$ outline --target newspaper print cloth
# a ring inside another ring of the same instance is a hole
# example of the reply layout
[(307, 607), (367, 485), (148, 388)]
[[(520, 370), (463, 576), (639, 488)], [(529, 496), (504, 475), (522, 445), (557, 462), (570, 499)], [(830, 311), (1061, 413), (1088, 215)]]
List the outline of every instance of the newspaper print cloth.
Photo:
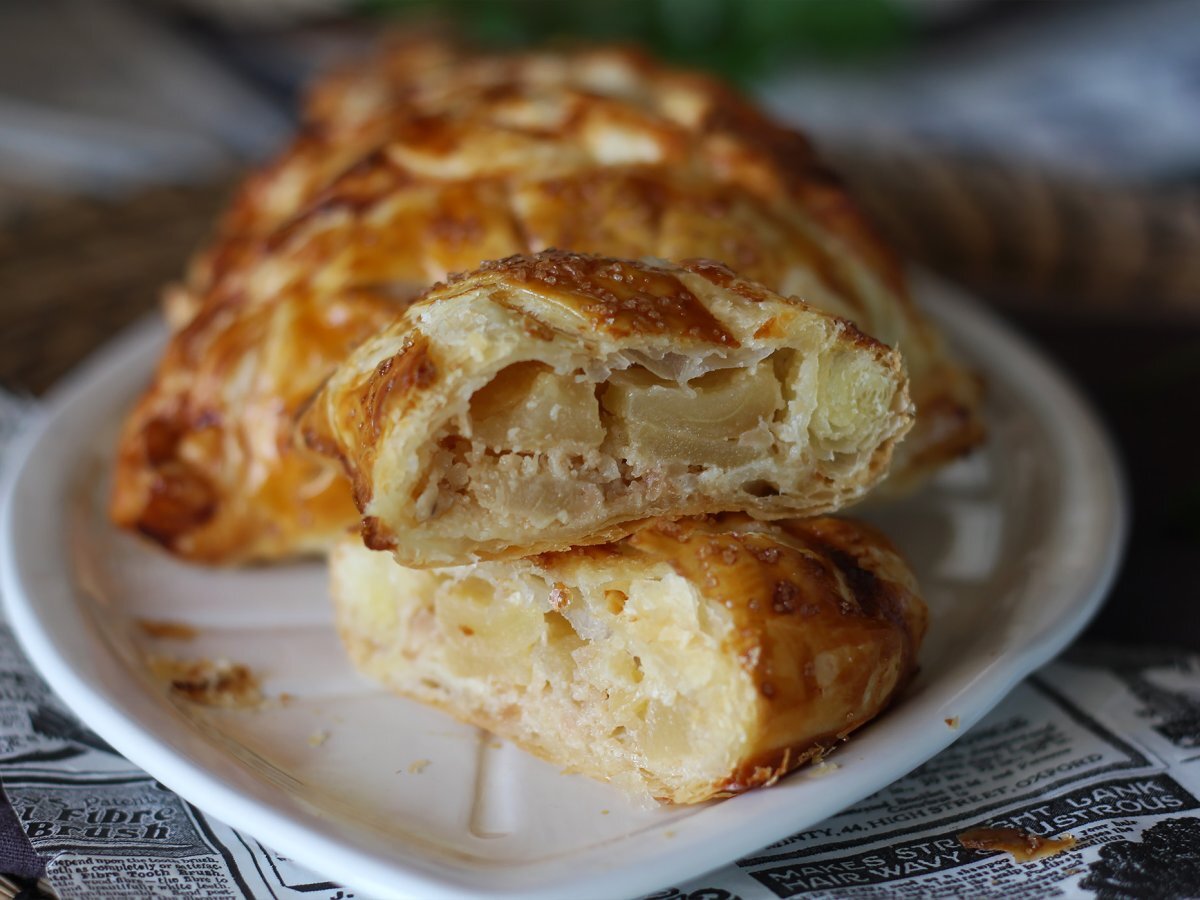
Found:
[[(795, 834), (718, 871), (647, 895), (658, 900), (765, 900), (769, 898), (996, 897), (1023, 900), (1052, 896), (1114, 898), (1200, 897), (1200, 657), (1166, 651), (1083, 647), (1031, 677), (951, 747), (893, 785), (811, 829)], [(7, 626), (0, 620), (0, 778), (12, 809), (0, 813), (0, 872), (29, 876), (30, 848), (44, 860), (46, 879), (63, 898), (189, 897), (200, 898), (351, 898), (356, 894), (313, 873), (321, 860), (291, 860), (208, 816), (121, 757), (77, 719), (38, 676)], [(1005, 852), (966, 849), (958, 835), (982, 825), (1011, 827), (1038, 837), (1072, 836), (1075, 848), (1020, 864)], [(0, 453), (29, 408), (0, 393)]]

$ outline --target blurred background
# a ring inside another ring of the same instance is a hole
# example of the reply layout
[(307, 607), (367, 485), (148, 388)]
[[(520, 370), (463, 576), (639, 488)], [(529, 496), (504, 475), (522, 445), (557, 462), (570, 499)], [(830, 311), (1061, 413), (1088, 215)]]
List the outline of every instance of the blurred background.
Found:
[(970, 287), (1060, 362), (1101, 409), (1125, 457), (1133, 486), (1135, 521), (1130, 555), (1112, 600), (1090, 634), (1094, 637), (1200, 646), (1200, 618), (1188, 610), (1200, 593), (1200, 483), (1189, 436), (1200, 395), (1200, 0), (491, 0), (5, 0), (0, 5), (0, 388), (41, 394), (91, 349), (155, 305), (159, 286), (179, 273), (241, 172), (279, 147), (293, 128), (297, 93), (316, 71), (361, 52), (382, 27), (445, 20), (483, 43), (513, 46), (566, 36), (637, 42), (670, 59), (718, 71), (812, 135), (889, 236), (909, 257)]

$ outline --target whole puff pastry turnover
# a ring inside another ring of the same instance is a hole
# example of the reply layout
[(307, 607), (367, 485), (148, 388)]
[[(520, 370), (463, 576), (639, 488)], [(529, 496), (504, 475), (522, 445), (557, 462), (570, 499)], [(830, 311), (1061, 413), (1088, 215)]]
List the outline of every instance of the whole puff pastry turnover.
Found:
[(555, 764), (675, 803), (697, 802), (771, 783), (789, 770), (820, 755), (882, 710), (911, 677), (926, 624), (926, 608), (905, 562), (884, 537), (865, 525), (827, 518), (764, 523), (734, 513), (720, 517), (657, 522), (617, 542), (514, 560), (435, 570), (407, 569), (350, 537), (336, 548), (330, 560), (337, 626), (358, 669), (403, 694), (503, 736)]
[(736, 277), (729, 269), (709, 261), (655, 264), (549, 251), (497, 261), (434, 289), (394, 324), (363, 344), (333, 375), (299, 422), (307, 446), (341, 460), (353, 483), (367, 545), (393, 551), (398, 561), (416, 567), (453, 565), (602, 542), (628, 534), (641, 520), (743, 509), (760, 518), (811, 515), (835, 510), (859, 497), (885, 474), (894, 446), (912, 424), (912, 408), (899, 355), (840, 319)]

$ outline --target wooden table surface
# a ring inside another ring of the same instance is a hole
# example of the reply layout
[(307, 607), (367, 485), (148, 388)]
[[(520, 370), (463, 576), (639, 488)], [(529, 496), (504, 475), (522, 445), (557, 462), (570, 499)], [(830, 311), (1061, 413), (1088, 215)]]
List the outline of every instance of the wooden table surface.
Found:
[[(1200, 650), (1200, 456), (1190, 440), (1200, 402), (1200, 204), (1195, 197), (1141, 200), (1131, 193), (1048, 183), (993, 166), (934, 167), (912, 160), (892, 160), (886, 165), (846, 153), (839, 161), (889, 237), (908, 253), (979, 293), (1061, 365), (1092, 400), (1112, 431), (1126, 464), (1135, 513), (1129, 549), (1114, 592), (1087, 637), (1126, 643), (1158, 643)], [(155, 307), (160, 286), (178, 276), (190, 251), (203, 239), (230, 190), (232, 178), (219, 184), (156, 190), (117, 202), (63, 200), (0, 226), (0, 388), (41, 395), (94, 348)]]

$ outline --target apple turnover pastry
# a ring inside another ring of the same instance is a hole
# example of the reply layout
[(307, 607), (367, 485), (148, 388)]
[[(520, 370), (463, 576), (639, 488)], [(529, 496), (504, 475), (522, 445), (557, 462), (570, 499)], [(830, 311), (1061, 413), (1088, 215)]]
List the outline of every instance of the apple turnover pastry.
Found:
[(896, 455), (887, 484), (907, 483), (970, 448), (981, 436), (978, 384), (943, 351), (939, 338), (909, 299), (900, 266), (802, 135), (782, 127), (713, 78), (668, 67), (629, 50), (603, 48), (504, 55), (472, 53), (440, 41), (398, 41), (375, 58), (322, 80), (307, 99), (303, 131), (279, 158), (246, 180), (210, 247), (197, 255), (183, 284), (169, 290), (165, 306), (174, 332), (154, 379), (122, 429), (111, 508), (114, 521), (192, 559), (230, 563), (320, 550), (354, 519), (349, 488), (333, 465), (299, 455), (291, 440), (297, 410), (355, 344), (395, 316), (433, 282), (491, 259), (557, 248), (631, 258), (713, 258), (773, 290), (853, 320), (862, 330), (902, 353), (917, 410), (917, 424)]
[(560, 766), (674, 803), (694, 803), (768, 784), (824, 752), (882, 711), (911, 677), (926, 624), (926, 610), (910, 571), (886, 538), (864, 524), (827, 518), (762, 523), (739, 513), (716, 517), (657, 521), (616, 542), (513, 560), (431, 570), (408, 568), (348, 537), (332, 554), (331, 573), (338, 629), (358, 669), (396, 691), (483, 727)]
[(341, 460), (351, 478), (369, 546), (392, 550), (401, 563), (422, 568), (527, 554), (616, 539), (646, 518), (741, 510), (766, 518), (820, 514), (854, 501), (884, 475), (895, 444), (911, 426), (912, 412), (899, 354), (862, 333), (852, 323), (767, 291), (706, 260), (672, 266), (549, 251), (493, 262), (431, 291), (397, 322), (363, 344), (333, 375), (299, 423), (309, 447)]

